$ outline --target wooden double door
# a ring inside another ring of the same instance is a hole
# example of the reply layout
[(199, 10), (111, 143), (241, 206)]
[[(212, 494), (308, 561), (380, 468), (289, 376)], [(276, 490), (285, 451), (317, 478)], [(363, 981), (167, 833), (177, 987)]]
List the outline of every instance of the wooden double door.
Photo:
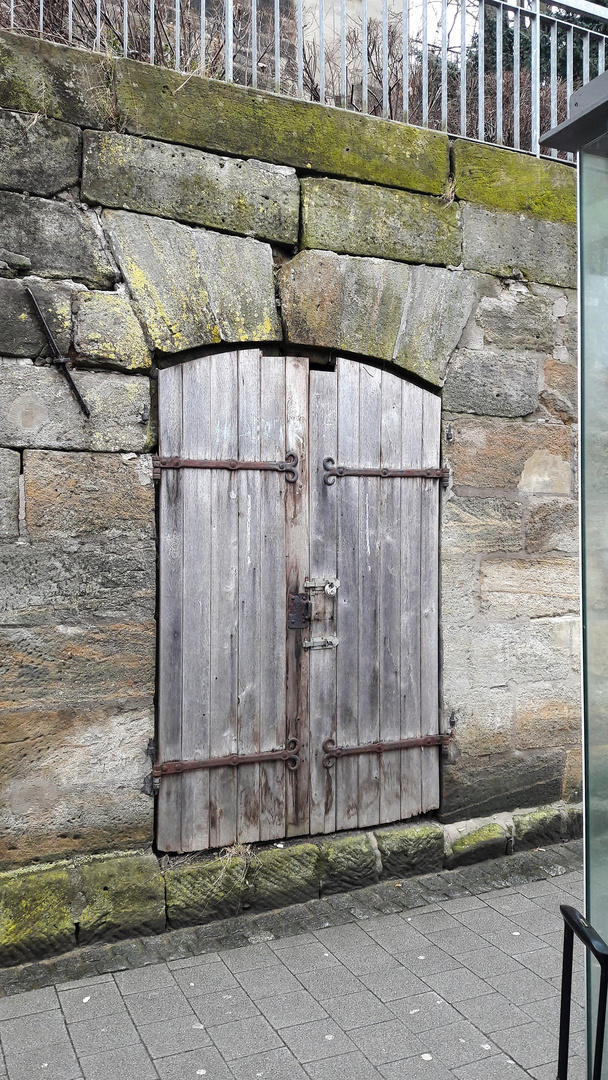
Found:
[(438, 547), (440, 400), (393, 374), (341, 357), (333, 369), (310, 369), (307, 358), (268, 356), (251, 349), (198, 359), (159, 373), (160, 448), (155, 464), (160, 486), (160, 573), (158, 793), (158, 847), (181, 852), (297, 835), (325, 833), (405, 819), (438, 806)]

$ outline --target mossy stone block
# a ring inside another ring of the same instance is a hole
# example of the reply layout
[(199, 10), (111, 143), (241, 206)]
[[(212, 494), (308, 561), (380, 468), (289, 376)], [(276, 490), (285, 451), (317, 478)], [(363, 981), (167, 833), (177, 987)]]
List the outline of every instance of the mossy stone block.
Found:
[(578, 839), (582, 837), (583, 833), (583, 809), (582, 804), (578, 805), (570, 805), (566, 807), (566, 817), (567, 839)]
[(502, 856), (506, 854), (507, 835), (506, 829), (498, 823), (489, 823), (460, 837), (453, 842), (449, 865), (453, 867), (467, 865), (488, 859)]
[(24, 112), (37, 113), (83, 127), (101, 128), (111, 126), (116, 122), (112, 84), (112, 66), (106, 57), (96, 53), (63, 46), (35, 38), (2, 31), (0, 35), (0, 107)]
[(243, 906), (252, 911), (264, 911), (308, 901), (319, 897), (320, 881), (320, 851), (318, 845), (307, 843), (299, 843), (281, 849), (273, 848), (258, 851), (249, 864), (243, 898)]
[(560, 842), (564, 837), (564, 822), (561, 809), (553, 806), (549, 806), (521, 815), (514, 815), (513, 819), (515, 832), (515, 849), (542, 847), (546, 845)]
[(382, 878), (406, 877), (439, 871), (443, 868), (444, 858), (444, 835), (441, 826), (434, 824), (420, 824), (422, 825), (398, 826), (374, 831), (382, 861)]
[(177, 928), (207, 923), (215, 919), (226, 918), (237, 915), (241, 909), (242, 896), (248, 864), (241, 856), (229, 854), (218, 858), (210, 858), (190, 865), (174, 866), (165, 871), (166, 909), (168, 928)]
[(576, 224), (576, 170), (565, 164), (518, 153), (497, 147), (456, 140), (453, 145), (453, 155), (456, 197), (488, 208), (531, 215), (549, 221)]
[(78, 183), (80, 177), (81, 135), (79, 128), (53, 119), (43, 118), (36, 115), (0, 109), (0, 188), (48, 197)]
[(378, 859), (367, 834), (363, 833), (350, 836), (334, 837), (323, 842), (321, 846), (320, 870), (321, 876), (321, 894), (329, 894), (343, 892), (373, 884), (378, 880)]
[(243, 157), (251, 157), (312, 171), (438, 195), (445, 191), (449, 175), (449, 141), (445, 134), (259, 91), (197, 76), (185, 75), (120, 58), (115, 63), (117, 108), (128, 133)]
[(156, 857), (150, 853), (99, 857), (77, 864), (85, 905), (79, 917), (79, 944), (83, 945), (95, 941), (115, 941), (123, 938), (161, 933), (165, 928), (165, 886)]
[(151, 365), (151, 356), (140, 324), (127, 297), (116, 292), (91, 291), (79, 293), (73, 306), (74, 320), (74, 344), (79, 363), (101, 365), (129, 372), (149, 369)]
[(0, 966), (14, 965), (35, 958), (63, 952), (76, 945), (75, 922), (71, 909), (77, 894), (77, 888), (71, 879), (67, 863), (39, 866), (0, 874)]

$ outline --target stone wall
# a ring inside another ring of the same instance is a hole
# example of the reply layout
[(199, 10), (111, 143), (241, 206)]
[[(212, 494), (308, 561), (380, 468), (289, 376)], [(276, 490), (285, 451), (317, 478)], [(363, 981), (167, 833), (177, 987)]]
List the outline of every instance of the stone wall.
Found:
[[(257, 342), (310, 352), (321, 363), (339, 351), (389, 365), (444, 395), (444, 456), (452, 475), (441, 513), (443, 726), (455, 725), (455, 743), (442, 766), (442, 816), (445, 821), (576, 797), (580, 786), (576, 487), (574, 463), (576, 422), (575, 175), (567, 166), (457, 140), (452, 146), (444, 135), (220, 84), (0, 33), (0, 386), (2, 717), (0, 729), (0, 866), (152, 843), (153, 802), (146, 790), (148, 740), (154, 735), (155, 517), (149, 453), (155, 446), (154, 380), (157, 366), (231, 343)], [(85, 419), (49, 352), (26, 287), (38, 298), (92, 415)]]

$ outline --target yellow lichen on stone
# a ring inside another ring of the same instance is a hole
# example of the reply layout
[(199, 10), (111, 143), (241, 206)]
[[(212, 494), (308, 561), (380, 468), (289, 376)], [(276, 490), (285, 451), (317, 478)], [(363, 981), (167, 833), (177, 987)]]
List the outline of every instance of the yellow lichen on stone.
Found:
[(87, 292), (78, 295), (74, 304), (74, 333), (75, 347), (81, 360), (104, 364), (126, 371), (146, 370), (151, 366), (151, 356), (140, 325), (127, 298), (119, 293)]

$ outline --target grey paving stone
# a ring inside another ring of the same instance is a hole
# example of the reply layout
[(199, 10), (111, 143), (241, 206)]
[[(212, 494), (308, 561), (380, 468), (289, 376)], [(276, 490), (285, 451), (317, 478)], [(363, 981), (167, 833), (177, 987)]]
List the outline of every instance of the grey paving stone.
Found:
[[(540, 1023), (549, 1030), (557, 1034), (559, 1029), (560, 997), (556, 996), (536, 1001), (522, 1003), (521, 1008), (530, 1018)], [(571, 1032), (577, 1032), (586, 1028), (585, 1009), (575, 1002), (571, 1002)]]
[(334, 955), (339, 956), (339, 949), (345, 949), (350, 950), (354, 947), (366, 947), (370, 945), (370, 941), (368, 928), (363, 929), (361, 923), (352, 923), (341, 926), (322, 929), (315, 932), (317, 939)]
[(6, 1020), (0, 1023), (0, 1042), (6, 1055), (17, 1054), (40, 1048), (47, 1048), (56, 1044), (67, 1043), (68, 1039), (67, 1031), (63, 1017), (59, 1011), (53, 1011), (47, 1013), (43, 1013)]
[(301, 1063), (306, 1063), (325, 1058), (341, 1055), (356, 1050), (356, 1046), (347, 1034), (341, 1030), (333, 1020), (329, 1019), (283, 1029), (280, 1033), (283, 1040)]
[[(572, 1000), (581, 1006), (585, 1005), (586, 986), (585, 985), (585, 977), (583, 972), (574, 972), (572, 982)], [(549, 979), (547, 984), (552, 986), (555, 993), (559, 992), (561, 988), (561, 977)]]
[(306, 973), (299, 973), (298, 980), (320, 1003), (329, 998), (358, 993), (366, 988), (364, 984), (343, 965), (336, 965), (324, 970), (317, 969)]
[(535, 902), (527, 897), (520, 890), (501, 890), (493, 894), (489, 894), (484, 897), (485, 903), (495, 910), (508, 917), (517, 916), (520, 912), (524, 912), (528, 910), (534, 910)]
[(515, 1005), (522, 1005), (528, 1002), (557, 996), (558, 991), (555, 987), (535, 974), (522, 968), (518, 971), (495, 976), (487, 976), (486, 982), (497, 991), (502, 994)]
[(275, 953), (265, 942), (233, 950), (223, 954), (222, 960), (232, 972), (248, 971), (262, 966), (266, 967), (271, 966), (280, 962)]
[(467, 1021), (462, 1020), (437, 1030), (433, 1029), (425, 1033), (424, 1037), (425, 1043), (424, 1049), (429, 1050), (449, 1068), (453, 1069), (463, 1065), (489, 1057), (497, 1053), (496, 1045), (488, 1037)]
[(65, 990), (77, 989), (81, 987), (106, 983), (112, 983), (115, 977), (109, 973), (83, 977), (83, 978), (56, 983), (55, 988), (57, 992)]
[(525, 967), (534, 972), (542, 978), (546, 979), (557, 977), (561, 978), (562, 964), (562, 956), (560, 952), (553, 948), (548, 946), (528, 953), (516, 954), (515, 959)]
[(459, 1011), (482, 1031), (489, 1032), (512, 1026), (524, 1024), (528, 1021), (528, 1016), (499, 993), (489, 993), (477, 998), (469, 999), (459, 1002), (458, 1007)]
[(388, 1008), (372, 993), (368, 990), (363, 990), (359, 993), (327, 999), (324, 1003), (324, 1007), (343, 1030), (347, 1031), (394, 1018), (394, 1013)]
[(369, 936), (380, 946), (389, 952), (396, 954), (400, 952), (422, 949), (429, 943), (429, 939), (414, 929), (411, 923), (402, 921), (400, 926), (393, 927), (385, 926), (381, 928), (370, 927)]
[[(285, 933), (273, 940), (266, 941), (269, 947), (273, 952), (278, 952), (293, 947), (302, 947), (305, 945), (313, 945), (317, 943), (318, 939), (314, 933), (306, 931), (300, 925), (296, 928), (292, 926), (289, 933)], [(353, 925), (348, 915), (350, 925)]]
[(379, 1067), (379, 1071), (386, 1080), (453, 1080), (454, 1074), (447, 1069), (428, 1052), (417, 1057), (413, 1057), (390, 1063)]
[(545, 1064), (554, 1060), (557, 1050), (557, 1042), (555, 1034), (549, 1031), (541, 1025), (535, 1022), (530, 1023), (502, 1030), (492, 1034), (492, 1038), (495, 1043), (521, 1066), (526, 1069)]
[(59, 1001), (54, 987), (49, 987), (37, 990), (0, 999), (0, 1021), (26, 1016), (59, 1008)]
[(543, 895), (555, 895), (558, 890), (553, 882), (546, 880), (539, 880), (525, 883), (520, 886), (518, 890), (524, 897), (533, 898)]
[(437, 1028), (456, 1022), (461, 1019), (461, 1015), (449, 1004), (435, 992), (430, 991), (426, 993), (396, 1000), (389, 1003), (389, 1007), (392, 1013), (404, 1022), (412, 1032), (419, 1033), (433, 1028)]
[(454, 1074), (458, 1080), (526, 1080), (529, 1074), (521, 1069), (514, 1060), (503, 1054), (499, 1054), (480, 1061), (469, 1064), (461, 1068), (455, 1069)]
[(139, 1041), (138, 1033), (126, 1009), (119, 1012), (72, 1023), (68, 1027), (72, 1042), (77, 1053), (86, 1055), (123, 1047)]
[(321, 941), (316, 941), (311, 944), (292, 947), (276, 952), (276, 954), (290, 971), (296, 974), (304, 973), (316, 969), (323, 969), (340, 962)]
[(236, 1080), (257, 1080), (262, 1077), (266, 1080), (306, 1080), (306, 1074), (301, 1066), (286, 1046), (231, 1062), (231, 1070)]
[(166, 963), (142, 967), (134, 970), (119, 972), (114, 976), (120, 992), (125, 996), (146, 991), (151, 991), (167, 987), (174, 987), (176, 982)]
[(275, 1029), (293, 1026), (311, 1021), (327, 1018), (327, 1002), (323, 1008), (304, 988), (288, 994), (265, 997), (258, 1002), (260, 1011)]
[[(534, 936), (526, 931), (514, 928), (513, 930), (501, 931), (480, 931), (480, 937), (512, 956), (525, 952), (529, 952), (541, 948), (545, 944), (541, 938)], [(511, 924), (516, 927), (515, 923)]]
[(490, 975), (497, 975), (522, 970), (522, 965), (513, 957), (494, 946), (486, 944), (485, 948), (462, 955), (462, 964), (481, 977), (486, 978)]
[(114, 982), (81, 986), (74, 990), (60, 991), (59, 996), (60, 1005), (67, 1021), (70, 1022), (113, 1013), (121, 1010), (123, 1003), (121, 996)]
[(81, 1068), (68, 1040), (60, 1043), (27, 1051), (19, 1054), (7, 1054), (6, 1060), (9, 1080), (30, 1080), (34, 1077), (43, 1077), (47, 1080), (74, 1080), (81, 1076)]
[[(587, 1080), (587, 1066), (586, 1059), (581, 1057), (573, 1057), (568, 1059), (568, 1080)], [(529, 1074), (536, 1080), (555, 1080), (557, 1068), (557, 1060), (537, 1068), (530, 1069)]]
[(178, 987), (168, 987), (163, 989), (131, 995), (124, 999), (127, 1007), (136, 1025), (153, 1022), (157, 1023), (175, 1018), (189, 1016), (194, 1018), (194, 1014), (185, 996)]
[(312, 1062), (307, 1065), (307, 1072), (312, 1080), (381, 1080), (381, 1075), (361, 1053), (355, 1052), (327, 1059)]
[(144, 1047), (139, 1043), (134, 1045), (112, 1050), (92, 1056), (84, 1056), (79, 1059), (85, 1080), (126, 1080), (127, 1077), (139, 1080), (157, 1080), (157, 1072)]
[(469, 951), (476, 951), (483, 946), (483, 941), (479, 934), (473, 932), (465, 927), (461, 926), (456, 929), (444, 932), (434, 933), (429, 934), (429, 940), (434, 944), (445, 952), (457, 959), (461, 960), (463, 954)]
[(167, 966), (170, 971), (176, 971), (191, 967), (196, 967), (219, 962), (221, 958), (217, 952), (202, 953), (204, 954), (186, 956), (174, 959), (167, 962)]
[(234, 989), (238, 989), (239, 983), (223, 962), (222, 962), (176, 970), (173, 973), (175, 981), (187, 996), (191, 997)]
[(376, 971), (381, 967), (386, 968), (391, 965), (397, 967), (398, 963), (387, 950), (376, 944), (372, 944), (362, 949), (353, 948), (349, 950), (340, 950), (340, 961), (356, 976), (362, 976)]
[(456, 1005), (461, 1001), (475, 997), (491, 992), (491, 987), (483, 980), (473, 972), (465, 968), (431, 974), (426, 977), (425, 982), (442, 997)]
[(458, 929), (459, 923), (454, 916), (440, 909), (438, 909), (418, 914), (414, 914), (411, 918), (411, 926), (418, 932), (426, 936), (430, 933)]
[(351, 1036), (358, 1047), (374, 1065), (378, 1065), (422, 1053), (425, 1049), (423, 1042), (400, 1020), (394, 1018), (388, 1021), (360, 1028), (351, 1032)]
[(400, 966), (390, 966), (361, 977), (361, 982), (385, 1003), (400, 998), (426, 992), (427, 987), (420, 979), (405, 968)]
[(526, 911), (517, 915), (516, 921), (519, 928), (540, 937), (546, 934), (563, 931), (563, 920), (559, 912), (555, 913), (535, 905), (537, 910), (533, 911)]
[(237, 978), (243, 989), (256, 1003), (267, 997), (294, 992), (300, 989), (301, 985), (296, 977), (282, 965), (269, 968), (260, 968), (254, 971), (238, 973)]
[(189, 998), (190, 1004), (199, 1019), (207, 1027), (256, 1015), (260, 1012), (255, 1004), (241, 988), (234, 989), (214, 994)]
[(477, 896), (467, 895), (451, 900), (445, 901), (441, 903), (441, 909), (446, 911), (451, 914), (455, 915), (458, 913), (478, 909), (484, 906), (484, 901)]
[(461, 966), (459, 961), (434, 945), (428, 943), (422, 946), (422, 950), (418, 949), (395, 953), (395, 958), (401, 965), (422, 978), (428, 973), (433, 973), (457, 968)]
[[(205, 1076), (207, 1080), (233, 1080), (233, 1074), (218, 1052), (214, 1047), (206, 1047), (198, 1050), (183, 1053), (170, 1057), (159, 1059), (155, 1062), (158, 1074), (162, 1080), (197, 1080), (201, 1076)], [(128, 1080), (124, 1076), (121, 1080)]]
[(279, 1047), (283, 1044), (281, 1040), (265, 1018), (261, 1016), (255, 1016), (213, 1027), (209, 1027), (208, 1031), (211, 1038), (219, 1051), (227, 1061)]
[(510, 931), (514, 926), (504, 914), (488, 906), (484, 906), (484, 908), (458, 914), (455, 918), (464, 926), (479, 935), (482, 931)]
[(150, 1055), (153, 1059), (165, 1057), (189, 1050), (195, 1050), (211, 1044), (211, 1039), (207, 1032), (203, 1023), (195, 1016), (186, 1016), (151, 1024), (141, 1024), (138, 1028), (139, 1034)]

